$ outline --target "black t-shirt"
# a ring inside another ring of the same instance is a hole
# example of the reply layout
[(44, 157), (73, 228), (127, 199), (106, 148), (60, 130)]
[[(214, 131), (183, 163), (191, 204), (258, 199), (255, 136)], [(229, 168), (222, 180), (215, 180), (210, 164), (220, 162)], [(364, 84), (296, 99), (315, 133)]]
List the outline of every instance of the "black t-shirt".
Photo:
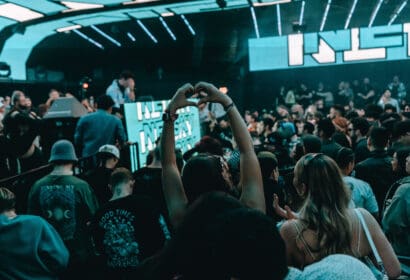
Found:
[(107, 268), (112, 271), (120, 272), (126, 272), (135, 268), (145, 259), (155, 254), (163, 247), (165, 240), (169, 238), (169, 232), (166, 226), (165, 222), (156, 205), (149, 197), (131, 195), (120, 199), (112, 200), (98, 210), (93, 220), (91, 228), (97, 253), (100, 254)]
[(167, 207), (166, 206), (162, 188), (162, 168), (156, 168), (144, 167), (134, 172), (133, 177), (135, 181), (135, 185), (133, 190), (133, 194), (140, 195), (144, 195), (148, 196), (153, 199), (158, 206), (160, 210), (164, 217), (168, 217)]
[(100, 205), (103, 205), (109, 201), (112, 196), (112, 193), (108, 186), (109, 184), (111, 174), (113, 170), (108, 168), (102, 167), (99, 167), (87, 172), (83, 177), (84, 180), (88, 182), (88, 183), (93, 189), (98, 201)]

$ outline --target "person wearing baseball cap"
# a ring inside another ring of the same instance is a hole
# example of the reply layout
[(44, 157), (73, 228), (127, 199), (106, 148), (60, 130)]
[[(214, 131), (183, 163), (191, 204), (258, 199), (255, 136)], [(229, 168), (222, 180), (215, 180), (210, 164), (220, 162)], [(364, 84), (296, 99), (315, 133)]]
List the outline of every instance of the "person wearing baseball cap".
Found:
[(112, 195), (111, 191), (108, 186), (111, 174), (118, 164), (120, 157), (120, 152), (118, 148), (113, 145), (107, 144), (102, 146), (98, 149), (97, 158), (97, 167), (89, 171), (84, 175), (84, 179), (93, 189), (98, 201), (100, 205), (107, 203), (110, 199)]
[(87, 229), (87, 224), (95, 213), (98, 208), (98, 202), (92, 189), (86, 182), (78, 178), (73, 175), (73, 167), (78, 160), (72, 143), (67, 140), (58, 140), (52, 147), (49, 162), (53, 165), (53, 169), (51, 173), (37, 181), (30, 190), (28, 201), (28, 213), (40, 216), (47, 220), (59, 233), (70, 253), (69, 267), (66, 273), (69, 279), (73, 279), (83, 275), (86, 268), (86, 263), (93, 253), (91, 239)]

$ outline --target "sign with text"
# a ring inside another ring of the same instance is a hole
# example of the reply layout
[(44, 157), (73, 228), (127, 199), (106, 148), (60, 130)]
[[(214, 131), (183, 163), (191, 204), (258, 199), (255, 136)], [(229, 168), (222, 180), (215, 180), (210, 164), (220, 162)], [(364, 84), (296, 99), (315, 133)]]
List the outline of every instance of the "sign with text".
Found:
[[(131, 154), (131, 168), (133, 172), (140, 167), (146, 166), (146, 162), (147, 156), (151, 150), (155, 148), (155, 142), (161, 134), (163, 125), (162, 115), (169, 101), (155, 101), (131, 103), (124, 104), (124, 108), (128, 138), (130, 142), (138, 143), (138, 153), (136, 148), (131, 146), (130, 152)], [(187, 107), (182, 109), (178, 110), (179, 117), (175, 122), (175, 134), (176, 148), (180, 148), (184, 152), (192, 148), (200, 139), (200, 129), (198, 108), (194, 107)], [(137, 156), (141, 165), (138, 166)]]
[(249, 39), (249, 57), (250, 71), (274, 70), (333, 65), (339, 65), (343, 64), (381, 61), (402, 60), (410, 58), (410, 23), (403, 24), (365, 28), (355, 28), (343, 30), (304, 34), (300, 33), (277, 37), (270, 37), (255, 39)]

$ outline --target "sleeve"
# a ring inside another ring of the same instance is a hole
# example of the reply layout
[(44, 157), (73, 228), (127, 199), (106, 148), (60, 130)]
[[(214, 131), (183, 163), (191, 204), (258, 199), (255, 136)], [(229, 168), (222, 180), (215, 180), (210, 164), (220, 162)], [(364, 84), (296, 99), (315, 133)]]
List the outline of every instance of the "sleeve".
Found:
[(80, 146), (83, 141), (82, 142), (83, 134), (83, 118), (80, 118), (78, 122), (75, 130), (74, 139), (74, 143), (76, 146)]
[(385, 214), (382, 221), (383, 228), (387, 235), (389, 235), (389, 233), (396, 234), (401, 232), (405, 232), (406, 228), (408, 229), (410, 226), (408, 217), (410, 217), (410, 185), (406, 184), (398, 188), (389, 206), (386, 210)]
[(69, 259), (69, 253), (63, 242), (61, 238), (54, 228), (43, 219), (39, 218), (42, 224), (42, 229), (41, 238), (39, 244), (38, 253), (40, 258), (42, 262), (49, 271), (55, 274), (62, 271), (67, 267)]
[(379, 209), (376, 198), (369, 184), (365, 183), (364, 188), (365, 186), (365, 195), (364, 208), (372, 214), (379, 212)]
[(85, 182), (84, 181), (84, 185), (82, 189), (82, 195), (83, 201), (88, 209), (89, 211), (90, 217), (87, 218), (90, 219), (95, 215), (95, 214), (99, 207), (98, 201), (91, 187)]
[(106, 91), (106, 95), (110, 96), (113, 100), (115, 104), (115, 106), (119, 106), (120, 101), (118, 97), (118, 95), (116, 91), (113, 87), (109, 86), (111, 87), (108, 87)]
[(121, 121), (118, 118), (117, 127), (117, 136), (116, 136), (119, 141), (121, 144), (125, 142), (126, 142), (127, 139), (126, 136), (125, 132), (124, 127)]

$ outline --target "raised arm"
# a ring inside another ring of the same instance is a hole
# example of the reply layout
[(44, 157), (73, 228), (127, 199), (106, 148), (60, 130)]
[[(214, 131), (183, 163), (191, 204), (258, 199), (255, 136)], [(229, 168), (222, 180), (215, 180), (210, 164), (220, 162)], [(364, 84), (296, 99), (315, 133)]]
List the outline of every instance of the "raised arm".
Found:
[(164, 121), (160, 144), (161, 152), (162, 174), (162, 181), (163, 191), (171, 222), (175, 229), (181, 221), (185, 213), (188, 204), (188, 200), (185, 194), (180, 174), (176, 164), (175, 147), (174, 122), (176, 118), (176, 111), (180, 108), (188, 106), (196, 106), (196, 104), (187, 100), (187, 94), (193, 93), (194, 87), (190, 84), (186, 84), (178, 89), (168, 106), (166, 112), (170, 118)]
[(265, 213), (266, 210), (261, 172), (258, 160), (254, 151), (252, 140), (245, 123), (230, 97), (222, 93), (212, 84), (204, 82), (200, 82), (195, 87), (195, 92), (200, 94), (201, 98), (198, 104), (209, 102), (219, 103), (224, 106), (230, 121), (232, 132), (240, 152), (240, 172), (241, 176), (240, 183), (242, 190), (240, 201), (249, 207), (260, 210)]

